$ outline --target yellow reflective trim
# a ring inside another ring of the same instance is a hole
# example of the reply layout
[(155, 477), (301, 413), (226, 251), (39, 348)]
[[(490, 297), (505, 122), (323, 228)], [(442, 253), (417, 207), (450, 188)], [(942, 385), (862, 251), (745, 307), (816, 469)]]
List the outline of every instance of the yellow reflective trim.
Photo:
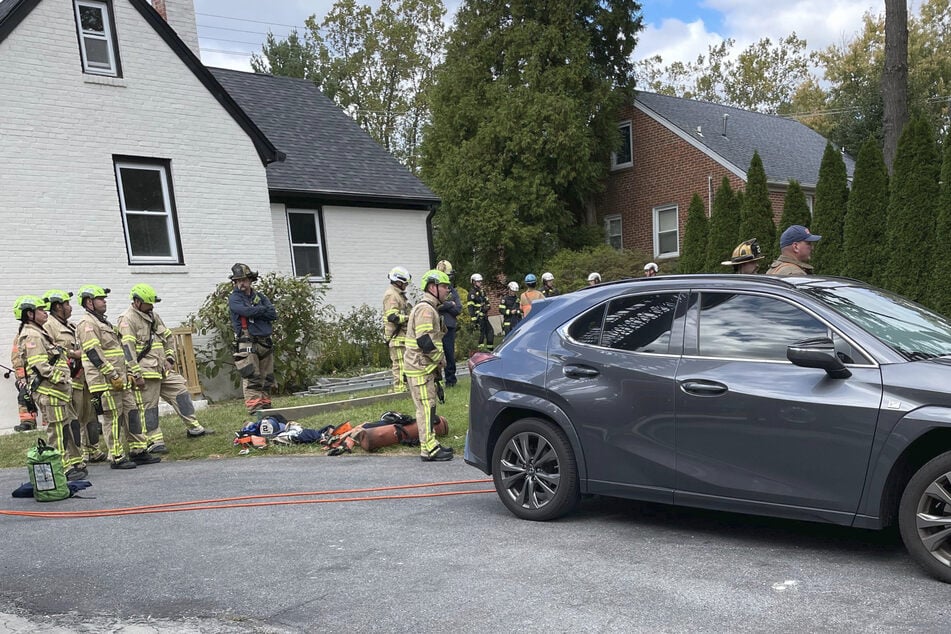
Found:
[(92, 338), (82, 343), (82, 347), (85, 352), (93, 348), (101, 345), (99, 338)]
[(423, 333), (430, 332), (434, 330), (434, 326), (428, 323), (425, 323), (416, 325), (416, 333), (418, 334)]

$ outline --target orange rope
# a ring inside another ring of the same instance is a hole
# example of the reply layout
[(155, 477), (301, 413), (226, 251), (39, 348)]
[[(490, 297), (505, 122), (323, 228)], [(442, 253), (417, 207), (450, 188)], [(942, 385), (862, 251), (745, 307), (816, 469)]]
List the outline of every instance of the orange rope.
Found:
[(468, 491), (439, 492), (382, 496), (372, 496), (310, 500), (291, 500), (230, 504), (220, 503), (256, 499), (267, 499), (308, 496), (334, 495), (399, 490), (445, 486), (488, 483), (489, 479), (454, 481), (369, 488), (254, 495), (130, 507), (82, 511), (14, 511), (0, 510), (0, 515), (56, 519), (107, 517), (141, 514), (163, 513), (230, 508), (248, 508), (252, 507), (324, 503), (406, 499), (492, 493), (495, 489), (484, 489)]

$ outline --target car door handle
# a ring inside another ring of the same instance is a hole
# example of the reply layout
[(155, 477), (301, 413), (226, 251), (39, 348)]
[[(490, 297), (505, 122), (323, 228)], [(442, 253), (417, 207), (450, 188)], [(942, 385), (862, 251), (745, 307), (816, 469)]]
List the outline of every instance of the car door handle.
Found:
[(714, 381), (694, 380), (685, 380), (680, 383), (681, 388), (685, 393), (703, 396), (713, 396), (726, 393), (728, 389), (726, 385)]
[(575, 378), (593, 378), (599, 376), (599, 371), (591, 367), (574, 365), (568, 365), (563, 368), (563, 373), (566, 377)]

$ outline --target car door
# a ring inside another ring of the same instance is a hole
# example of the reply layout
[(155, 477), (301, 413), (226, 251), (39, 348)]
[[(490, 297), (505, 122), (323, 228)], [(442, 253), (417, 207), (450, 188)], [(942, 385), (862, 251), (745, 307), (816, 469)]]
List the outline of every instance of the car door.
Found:
[[(844, 514), (855, 513), (860, 499), (882, 395), (881, 372), (875, 363), (811, 312), (787, 299), (766, 294), (731, 292), (692, 293), (686, 320), (684, 354), (676, 375), (676, 502), (695, 505), (814, 518), (814, 509), (833, 511), (819, 516), (830, 521), (848, 522)], [(821, 370), (795, 366), (785, 359), (786, 347), (799, 340), (832, 335), (853, 373), (848, 379), (833, 379)], [(768, 510), (763, 505), (787, 506)]]
[(683, 317), (677, 318), (678, 301), (685, 306), (686, 294), (656, 292), (619, 297), (593, 308), (554, 333), (549, 350), (548, 391), (569, 416), (579, 435), (587, 466), (589, 491), (671, 502), (674, 479), (673, 419), (676, 369), (682, 337)]

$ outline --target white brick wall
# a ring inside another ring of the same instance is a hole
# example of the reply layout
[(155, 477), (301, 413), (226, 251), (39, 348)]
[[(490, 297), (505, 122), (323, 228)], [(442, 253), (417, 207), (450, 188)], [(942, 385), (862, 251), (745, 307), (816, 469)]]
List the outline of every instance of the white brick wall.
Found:
[[(426, 225), (427, 211), (334, 206), (324, 206), (323, 211), (324, 232), (331, 283), (324, 300), (343, 314), (364, 303), (378, 309), (382, 309), (382, 297), (387, 284), (387, 274), (393, 266), (405, 266), (416, 280), (430, 267)], [(271, 204), (272, 223), (278, 246), (277, 260), (281, 271), (291, 272), (291, 256), (286, 224), (286, 207), (282, 204)], [(394, 243), (399, 243), (399, 251), (394, 250)]]
[[(41, 2), (0, 45), (0, 220), (0, 308), (7, 317), (0, 320), (0, 362), (6, 363), (17, 325), (10, 310), (15, 297), (25, 293), (39, 294), (52, 287), (75, 291), (84, 282), (113, 288), (109, 314), (114, 319), (126, 307), (130, 286), (140, 282), (152, 283), (164, 300), (157, 308), (170, 327), (179, 324), (229, 272), (232, 263), (243, 260), (256, 269), (269, 270), (278, 267), (265, 172), (250, 139), (128, 2), (113, 2), (123, 77), (117, 80), (94, 79), (82, 73), (71, 2)], [(169, 159), (185, 266), (132, 266), (128, 264), (112, 158), (114, 154)], [(10, 427), (17, 421), (11, 381), (0, 388), (0, 427)]]

